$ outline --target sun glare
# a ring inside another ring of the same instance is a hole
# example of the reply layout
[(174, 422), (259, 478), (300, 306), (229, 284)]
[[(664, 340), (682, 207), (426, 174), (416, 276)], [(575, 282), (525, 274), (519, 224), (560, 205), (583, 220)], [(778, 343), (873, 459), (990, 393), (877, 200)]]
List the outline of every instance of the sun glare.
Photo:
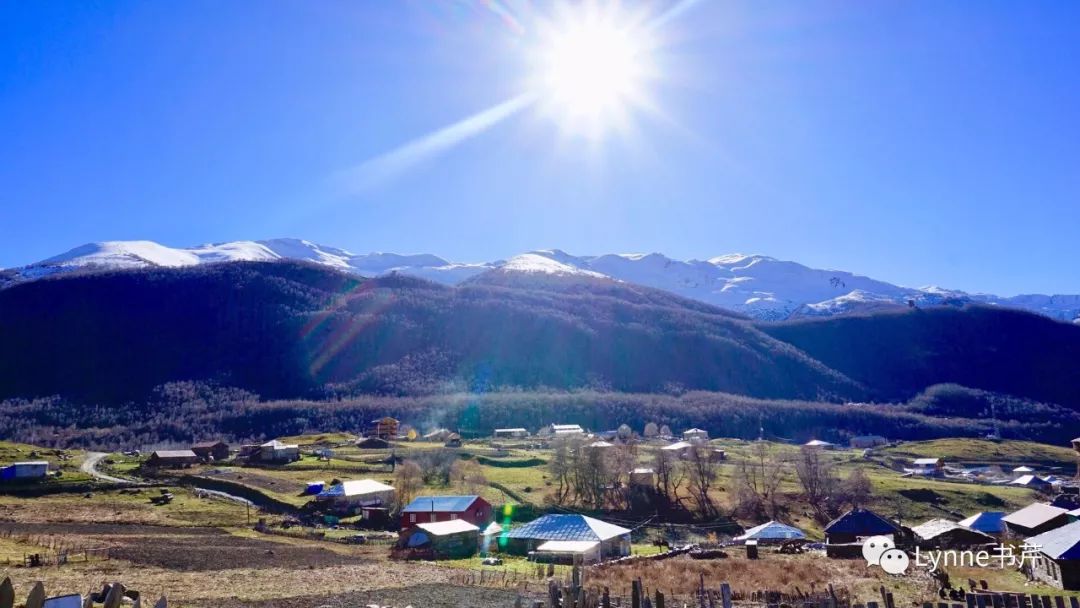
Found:
[(549, 114), (569, 130), (595, 135), (624, 121), (631, 106), (640, 102), (650, 70), (649, 46), (643, 32), (619, 23), (613, 15), (590, 13), (576, 16), (569, 15), (550, 25), (540, 44), (535, 87)]

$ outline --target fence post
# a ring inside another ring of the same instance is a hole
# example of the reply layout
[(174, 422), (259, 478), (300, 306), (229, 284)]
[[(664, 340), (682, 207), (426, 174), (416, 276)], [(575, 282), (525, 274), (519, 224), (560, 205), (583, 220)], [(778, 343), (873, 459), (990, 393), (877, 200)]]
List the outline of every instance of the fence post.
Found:
[(641, 579), (639, 578), (632, 581), (631, 594), (631, 608), (642, 608), (641, 603)]
[(727, 582), (723, 582), (720, 587), (721, 597), (722, 604), (723, 608), (732, 608), (732, 595), (730, 586)]

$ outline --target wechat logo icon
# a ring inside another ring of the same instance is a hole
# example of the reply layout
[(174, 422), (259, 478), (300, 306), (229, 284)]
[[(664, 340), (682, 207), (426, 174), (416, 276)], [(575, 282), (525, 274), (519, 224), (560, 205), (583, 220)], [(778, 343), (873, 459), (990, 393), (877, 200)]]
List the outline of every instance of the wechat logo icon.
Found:
[(903, 574), (908, 569), (910, 561), (908, 555), (903, 551), (896, 548), (894, 540), (887, 536), (873, 536), (863, 541), (862, 552), (868, 565), (878, 565), (887, 573), (896, 575)]

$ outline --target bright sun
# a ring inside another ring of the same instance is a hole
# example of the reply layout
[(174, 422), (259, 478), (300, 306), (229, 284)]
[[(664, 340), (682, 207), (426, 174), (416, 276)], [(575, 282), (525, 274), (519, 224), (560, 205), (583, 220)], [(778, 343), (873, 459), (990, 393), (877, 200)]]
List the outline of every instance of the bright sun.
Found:
[(644, 86), (651, 70), (648, 44), (642, 32), (616, 22), (613, 16), (592, 12), (574, 17), (569, 16), (550, 26), (540, 45), (535, 77), (536, 87), (547, 110), (557, 121), (570, 130), (596, 135), (625, 121), (630, 107), (640, 103), (644, 94)]

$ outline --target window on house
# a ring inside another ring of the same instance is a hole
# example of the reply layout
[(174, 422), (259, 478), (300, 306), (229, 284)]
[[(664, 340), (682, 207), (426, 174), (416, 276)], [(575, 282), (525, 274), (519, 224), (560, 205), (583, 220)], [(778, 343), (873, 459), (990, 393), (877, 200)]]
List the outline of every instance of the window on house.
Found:
[(456, 520), (458, 516), (456, 515), (458, 514), (451, 514), (450, 518), (453, 520)]
[(410, 513), (409, 518), (410, 523), (415, 523), (416, 521), (416, 516), (415, 514), (411, 514)]

